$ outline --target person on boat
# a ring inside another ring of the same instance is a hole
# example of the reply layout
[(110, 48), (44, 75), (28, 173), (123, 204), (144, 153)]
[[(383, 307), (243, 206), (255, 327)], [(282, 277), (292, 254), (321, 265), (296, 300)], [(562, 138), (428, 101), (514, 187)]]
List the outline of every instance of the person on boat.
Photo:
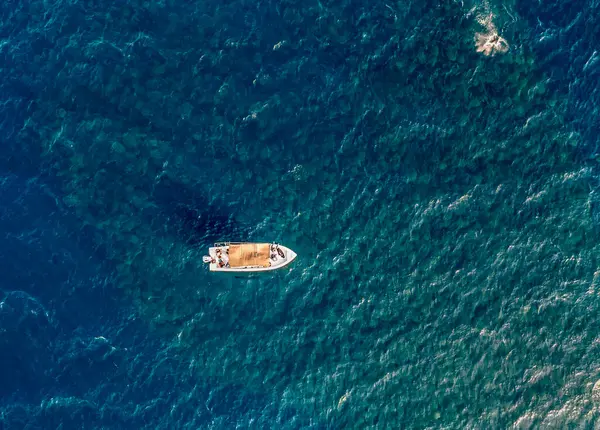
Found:
[(218, 258), (222, 259), (224, 265), (228, 265), (229, 263), (229, 255), (227, 249), (225, 253), (223, 253), (221, 249), (219, 249), (217, 254)]
[(285, 258), (285, 254), (284, 254), (283, 250), (280, 249), (278, 245), (277, 248), (276, 246), (277, 252), (281, 258)]

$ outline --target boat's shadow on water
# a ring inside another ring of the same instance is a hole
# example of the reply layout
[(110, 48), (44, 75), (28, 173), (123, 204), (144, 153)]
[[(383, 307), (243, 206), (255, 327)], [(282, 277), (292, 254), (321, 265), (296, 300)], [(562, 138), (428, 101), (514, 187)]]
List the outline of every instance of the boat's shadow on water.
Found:
[(213, 202), (209, 199), (207, 191), (192, 189), (185, 184), (177, 182), (168, 178), (163, 178), (154, 186), (152, 194), (153, 201), (160, 209), (163, 219), (168, 223), (169, 231), (181, 242), (194, 247), (207, 247), (220, 240), (238, 240), (248, 235), (249, 228), (246, 224), (238, 222), (235, 217), (235, 207), (224, 208), (222, 204)]

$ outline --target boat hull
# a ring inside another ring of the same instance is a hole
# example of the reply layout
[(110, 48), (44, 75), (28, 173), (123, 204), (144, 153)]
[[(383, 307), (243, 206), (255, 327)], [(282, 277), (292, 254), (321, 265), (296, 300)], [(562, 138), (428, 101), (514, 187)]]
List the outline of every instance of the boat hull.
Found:
[(267, 267), (221, 267), (216, 263), (217, 249), (226, 249), (228, 254), (229, 245), (227, 244), (221, 247), (217, 246), (209, 248), (210, 257), (214, 260), (208, 265), (211, 272), (234, 275), (237, 277), (249, 277), (276, 272), (289, 266), (296, 259), (297, 254), (289, 248), (282, 245), (276, 245), (278, 249), (278, 254), (273, 261), (273, 264)]

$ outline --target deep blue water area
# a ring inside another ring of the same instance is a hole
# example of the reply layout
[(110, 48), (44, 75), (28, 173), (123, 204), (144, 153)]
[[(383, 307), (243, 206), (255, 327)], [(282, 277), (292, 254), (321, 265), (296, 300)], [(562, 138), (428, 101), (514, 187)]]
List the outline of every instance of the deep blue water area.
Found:
[(178, 363), (178, 355), (135, 316), (135, 310), (119, 299), (122, 294), (115, 288), (110, 271), (98, 260), (91, 238), (86, 236), (75, 218), (60, 202), (49, 186), (33, 178), (21, 178), (5, 171), (0, 190), (2, 204), (0, 229), (3, 239), (0, 255), (2, 262), (0, 317), (1, 334), (0, 393), (2, 412), (1, 428), (11, 429), (86, 428), (200, 428), (208, 423), (227, 428), (232, 421), (221, 416), (243, 417), (252, 408), (263, 409), (265, 400), (259, 395), (245, 393), (244, 388), (225, 384), (214, 384), (193, 375)]
[[(596, 1), (540, 2), (483, 0), (368, 2), (363, 0), (187, 1), (7, 0), (0, 7), (0, 429), (267, 429), (596, 428), (600, 423), (600, 149), (598, 137), (600, 4)], [(292, 266), (271, 276), (245, 279), (216, 277), (201, 263), (208, 246), (217, 240), (279, 241), (299, 254)]]

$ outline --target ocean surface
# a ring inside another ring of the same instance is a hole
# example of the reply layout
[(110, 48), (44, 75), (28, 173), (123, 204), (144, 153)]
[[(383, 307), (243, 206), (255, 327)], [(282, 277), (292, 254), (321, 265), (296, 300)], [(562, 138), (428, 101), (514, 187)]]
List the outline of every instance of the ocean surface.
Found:
[[(0, 5), (0, 429), (576, 429), (600, 428), (600, 9), (598, 0), (546, 1), (187, 0), (125, 1), (72, 0), (4, 0)], [(278, 241), (300, 254), (289, 270), (256, 279), (229, 279), (210, 274), (200, 258), (216, 240)]]

